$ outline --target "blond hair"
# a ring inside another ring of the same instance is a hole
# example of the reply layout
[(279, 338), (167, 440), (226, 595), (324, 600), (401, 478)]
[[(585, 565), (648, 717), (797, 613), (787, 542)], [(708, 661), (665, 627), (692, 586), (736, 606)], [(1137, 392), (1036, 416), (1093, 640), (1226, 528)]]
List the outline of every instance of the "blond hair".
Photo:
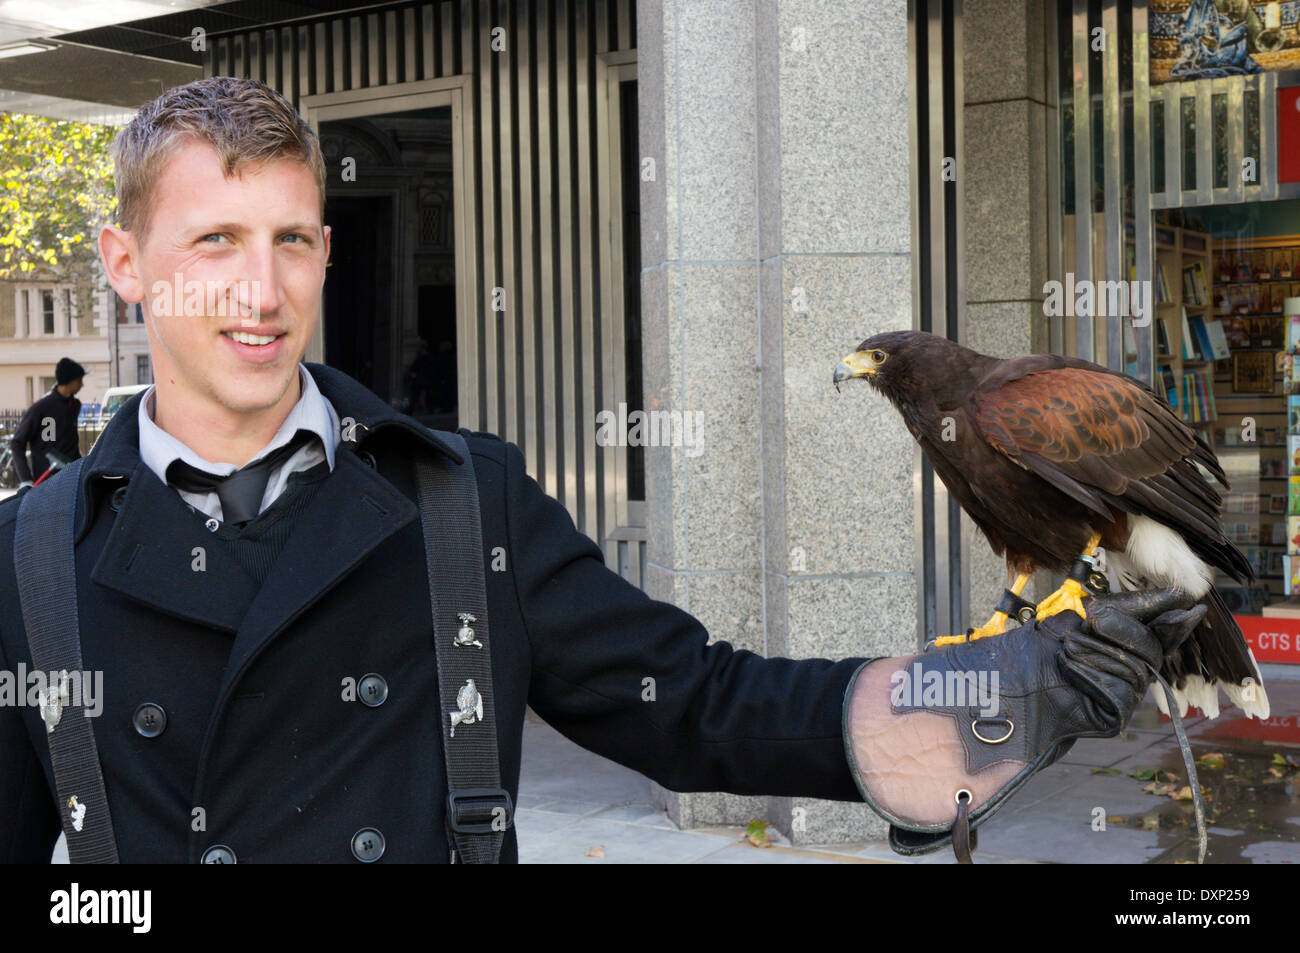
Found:
[(180, 147), (196, 138), (210, 144), (218, 154), (226, 177), (234, 176), (246, 165), (286, 157), (300, 159), (315, 176), (320, 191), (323, 216), (325, 181), (324, 161), (317, 136), (283, 95), (259, 81), (231, 77), (211, 77), (170, 89), (144, 107), (115, 138), (112, 149), (116, 172), (117, 215), (121, 227), (136, 234), (142, 243), (149, 229), (152, 192), (168, 161)]

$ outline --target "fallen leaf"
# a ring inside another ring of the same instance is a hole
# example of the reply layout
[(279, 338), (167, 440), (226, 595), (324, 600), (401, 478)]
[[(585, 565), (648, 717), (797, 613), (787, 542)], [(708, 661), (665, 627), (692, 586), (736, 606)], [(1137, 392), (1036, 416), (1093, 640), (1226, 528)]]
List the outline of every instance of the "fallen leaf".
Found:
[(1193, 794), (1190, 785), (1186, 785), (1170, 795), (1174, 800), (1181, 801), (1193, 801)]
[(1120, 769), (1100, 767), (1092, 768), (1092, 774), (1101, 774), (1118, 775), (1124, 773), (1119, 770)]
[(772, 847), (771, 836), (767, 831), (768, 823), (764, 821), (751, 821), (747, 826), (745, 832), (745, 839), (754, 846), (759, 847)]
[(1204, 767), (1209, 768), (1223, 768), (1225, 759), (1223, 753), (1218, 752), (1206, 754), (1198, 759), (1198, 763)]
[(586, 856), (601, 858), (606, 856), (602, 846), (600, 845), (595, 845), (586, 852)]
[(1175, 790), (1177, 785), (1152, 781), (1142, 788), (1142, 792), (1160, 796), (1168, 795)]

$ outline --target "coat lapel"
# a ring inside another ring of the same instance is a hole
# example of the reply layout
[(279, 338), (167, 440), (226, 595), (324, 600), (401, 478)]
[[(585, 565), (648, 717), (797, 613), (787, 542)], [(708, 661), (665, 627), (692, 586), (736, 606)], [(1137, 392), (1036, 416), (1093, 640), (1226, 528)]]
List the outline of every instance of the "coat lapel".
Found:
[(115, 523), (90, 577), (92, 582), (182, 620), (234, 633), (257, 592), (257, 582), (227, 555), (225, 547), (212, 545), (212, 536), (204, 526), (205, 516), (190, 509), (173, 488), (164, 485), (146, 465), (138, 463), (131, 477)]
[(334, 470), (323, 482), (307, 508), (298, 517), (295, 528), (241, 621), (226, 669), (220, 698), (267, 642), (359, 564), (378, 546), (417, 517), (418, 508), (390, 483), (341, 444)]

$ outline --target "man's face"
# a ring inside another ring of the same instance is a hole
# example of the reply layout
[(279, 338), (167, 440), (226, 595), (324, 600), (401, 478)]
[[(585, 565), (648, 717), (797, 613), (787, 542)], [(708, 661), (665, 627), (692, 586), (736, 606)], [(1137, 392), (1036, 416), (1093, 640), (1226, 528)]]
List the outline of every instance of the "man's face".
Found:
[(285, 158), (243, 168), (236, 177), (226, 178), (214, 148), (196, 139), (177, 151), (153, 188), (148, 232), (142, 245), (135, 241), (133, 260), (143, 293), (156, 379), (193, 401), (212, 402), (234, 412), (252, 412), (275, 406), (296, 383), (297, 368), (317, 323), (329, 246), (329, 230), (321, 226), (319, 186), (305, 163)]
[(82, 378), (76, 378), (67, 384), (69, 396), (75, 396), (82, 388), (84, 382)]

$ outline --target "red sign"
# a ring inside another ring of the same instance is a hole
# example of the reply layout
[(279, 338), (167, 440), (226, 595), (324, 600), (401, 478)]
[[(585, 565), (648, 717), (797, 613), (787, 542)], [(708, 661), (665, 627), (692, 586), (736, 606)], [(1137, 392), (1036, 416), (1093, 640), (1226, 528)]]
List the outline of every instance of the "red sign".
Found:
[(1233, 615), (1240, 627), (1258, 662), (1276, 662), (1300, 664), (1300, 618), (1255, 616), (1251, 615)]
[(1300, 87), (1282, 87), (1277, 90), (1277, 114), (1278, 150), (1277, 158), (1278, 178), (1279, 183), (1300, 182)]

